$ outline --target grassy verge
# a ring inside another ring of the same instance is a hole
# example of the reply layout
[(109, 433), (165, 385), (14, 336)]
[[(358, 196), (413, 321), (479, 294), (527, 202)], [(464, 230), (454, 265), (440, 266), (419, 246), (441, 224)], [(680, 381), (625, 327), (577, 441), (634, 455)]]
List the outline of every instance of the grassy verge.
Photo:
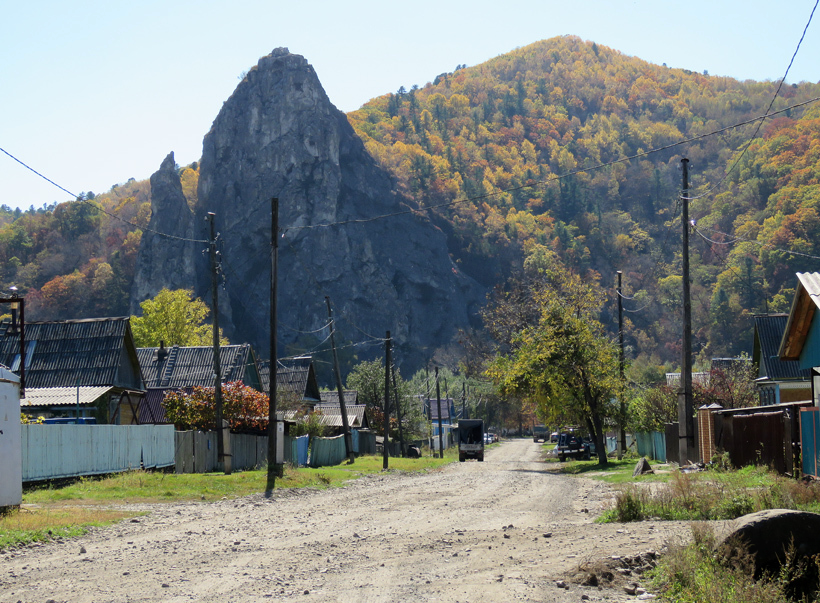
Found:
[(562, 469), (563, 473), (574, 475), (581, 475), (614, 484), (642, 482), (669, 481), (672, 472), (655, 473), (634, 477), (632, 475), (638, 459), (633, 458), (620, 460), (611, 459), (606, 466), (600, 466), (595, 459), (591, 461), (572, 461), (566, 462)]
[(727, 564), (715, 556), (715, 536), (707, 524), (693, 524), (693, 541), (687, 546), (673, 546), (648, 575), (654, 592), (660, 593), (665, 601), (680, 603), (780, 603), (817, 601), (818, 579), (818, 567), (815, 563), (798, 560), (793, 550), (788, 553), (778, 575), (754, 579), (753, 563), (748, 555), (740, 555)]
[(90, 508), (80, 508), (69, 506), (52, 506), (54, 507), (29, 509), (25, 508), (11, 510), (0, 516), (0, 551), (16, 546), (78, 536), (86, 533), (93, 526), (104, 526), (135, 514), (108, 509)]
[(653, 519), (670, 520), (716, 520), (733, 519), (752, 512), (776, 508), (792, 509), (816, 512), (820, 511), (820, 485), (813, 482), (806, 483), (781, 476), (765, 468), (749, 466), (737, 471), (711, 471), (688, 474), (672, 471), (667, 482), (650, 487), (634, 483), (620, 486), (616, 494), (614, 506), (602, 514), (598, 521), (607, 522), (612, 521), (623, 522)]
[[(90, 527), (105, 525), (134, 515), (134, 513), (109, 508), (110, 503), (145, 503), (213, 500), (245, 496), (266, 491), (267, 475), (266, 470), (236, 472), (226, 476), (222, 473), (200, 474), (179, 474), (137, 471), (97, 478), (82, 478), (63, 486), (48, 485), (29, 488), (24, 492), (22, 509), (11, 509), (0, 517), (0, 550), (29, 543), (76, 536), (87, 532)], [(317, 488), (337, 487), (350, 480), (382, 471), (383, 460), (382, 456), (361, 456), (352, 465), (342, 464), (336, 466), (317, 468), (285, 468), (284, 477), (276, 480), (275, 489), (312, 487)], [(428, 457), (418, 459), (389, 458), (389, 471), (423, 471), (437, 469), (458, 459), (455, 449), (447, 449), (443, 459)]]

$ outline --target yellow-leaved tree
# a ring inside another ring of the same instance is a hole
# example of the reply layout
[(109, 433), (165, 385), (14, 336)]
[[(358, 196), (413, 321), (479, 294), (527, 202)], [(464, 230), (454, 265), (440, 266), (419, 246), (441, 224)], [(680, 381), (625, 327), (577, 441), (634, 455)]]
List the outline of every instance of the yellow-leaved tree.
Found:
[[(199, 298), (194, 298), (192, 290), (181, 289), (172, 291), (164, 288), (154, 298), (143, 301), (140, 305), (142, 316), (131, 316), (131, 325), (136, 347), (158, 347), (162, 341), (167, 346), (177, 345), (184, 346), (208, 346), (213, 344), (213, 326), (204, 322), (209, 313), (209, 307)], [(225, 346), (229, 343), (220, 330), (220, 344)]]

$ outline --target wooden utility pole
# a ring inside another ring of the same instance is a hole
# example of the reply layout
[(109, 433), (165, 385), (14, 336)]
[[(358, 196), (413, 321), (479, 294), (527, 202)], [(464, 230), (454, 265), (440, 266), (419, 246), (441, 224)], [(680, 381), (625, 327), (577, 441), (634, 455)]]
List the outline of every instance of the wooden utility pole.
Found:
[(333, 361), (334, 374), (338, 392), (346, 454), (348, 458), (349, 464), (353, 464), (355, 460), (351, 435), (344, 397), (344, 393), (335, 342), (335, 323), (333, 317), (329, 295), (325, 297), (328, 314)]
[(218, 270), (219, 264), (217, 256), (215, 228), (214, 219), (216, 215), (212, 212), (208, 212), (207, 216), (210, 231), (209, 242), (209, 249), (212, 289), (213, 335), (213, 373), (215, 392), (215, 407), (217, 438), (217, 459), (223, 464), (223, 468), (226, 475), (231, 473), (231, 460), (230, 455), (225, 453), (223, 409), (221, 378), (221, 362), (220, 357), (218, 288)]
[(683, 310), (682, 357), (680, 384), (678, 392), (679, 447), (679, 465), (683, 466), (687, 464), (694, 451), (694, 438), (692, 380), (691, 308), (690, 291), (689, 254), (689, 242), (688, 167), (689, 160), (684, 157), (681, 161), (682, 167), (682, 192), (681, 196), (682, 206), (681, 218), (682, 222), (682, 266)]
[(384, 402), (383, 410), (384, 412), (384, 426), (383, 449), (383, 470), (388, 469), (389, 423), (389, 412), (390, 368), (392, 363), (391, 350), (391, 340), (390, 331), (386, 331), (385, 350), (386, 354), (385, 363), (385, 379)]
[(275, 478), (282, 475), (282, 467), (276, 463), (277, 459), (278, 427), (277, 416), (277, 311), (278, 279), (278, 198), (273, 197), (271, 201), (271, 269), (270, 296), (270, 349), (269, 392), (268, 456), (266, 495), (271, 495), (275, 486)]
[(624, 350), (623, 308), (622, 285), (622, 272), (617, 270), (618, 284), (617, 288), (618, 308), (619, 357), (619, 376), (620, 380), (619, 405), (619, 431), (618, 452), (617, 457), (620, 461), (626, 451), (626, 433), (625, 429), (626, 413), (625, 403)]
[(443, 458), (443, 438), (442, 415), (441, 405), (440, 388), (438, 372), (438, 366), (435, 369), (435, 378), (437, 402), (438, 420), (439, 451), (439, 458)]
[(394, 396), (394, 401), (396, 408), (401, 456), (405, 457), (405, 445), (403, 436), (403, 432), (401, 412), (401, 407), (397, 383), (395, 366), (392, 366), (391, 370), (392, 376)]

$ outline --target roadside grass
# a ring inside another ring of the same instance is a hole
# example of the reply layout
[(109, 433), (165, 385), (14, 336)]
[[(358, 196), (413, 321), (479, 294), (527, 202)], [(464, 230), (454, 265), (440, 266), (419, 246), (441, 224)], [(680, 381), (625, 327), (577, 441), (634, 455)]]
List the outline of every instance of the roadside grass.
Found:
[(692, 527), (693, 540), (686, 546), (673, 545), (660, 559), (657, 566), (647, 574), (652, 590), (662, 596), (663, 600), (679, 603), (777, 603), (817, 601), (818, 577), (818, 568), (816, 564), (799, 560), (794, 550), (786, 553), (779, 575), (754, 578), (754, 564), (750, 555), (745, 553), (734, 556), (730, 562), (723, 561), (715, 555), (715, 535), (709, 524), (694, 523)]
[(820, 511), (820, 484), (800, 481), (781, 476), (765, 467), (750, 466), (737, 470), (720, 470), (691, 473), (671, 472), (664, 483), (654, 484), (650, 487), (640, 484), (637, 479), (632, 482), (618, 485), (613, 506), (598, 518), (599, 522), (625, 522), (657, 519), (662, 520), (722, 520), (733, 519), (752, 512), (775, 508), (792, 509), (816, 512)]
[(40, 508), (28, 508), (12, 509), (0, 515), (0, 551), (13, 547), (59, 539), (76, 537), (87, 533), (91, 527), (108, 525), (125, 518), (134, 516), (136, 514), (117, 510), (66, 506), (59, 505)]
[[(612, 484), (619, 484), (637, 482), (647, 482), (668, 481), (672, 472), (662, 472), (633, 477), (632, 474), (638, 459), (633, 458), (618, 460), (611, 458), (606, 466), (600, 466), (595, 459), (588, 461), (567, 461), (562, 469), (563, 474), (580, 475)], [(650, 461), (653, 467), (657, 467), (654, 461)]]
[[(26, 488), (23, 495), (23, 507), (0, 514), (0, 550), (53, 539), (74, 537), (84, 534), (93, 526), (102, 526), (133, 516), (137, 513), (111, 508), (112, 504), (206, 501), (240, 497), (265, 492), (267, 483), (267, 470), (256, 470), (231, 473), (186, 474), (140, 471), (97, 477), (81, 478), (64, 485), (47, 484)], [(383, 460), (382, 455), (365, 455), (357, 458), (352, 466), (344, 463), (335, 466), (316, 468), (285, 468), (283, 478), (276, 478), (275, 489), (339, 487), (351, 479), (382, 472)], [(447, 448), (443, 459), (427, 456), (417, 459), (389, 457), (389, 471), (411, 472), (436, 470), (457, 460), (457, 451)]]

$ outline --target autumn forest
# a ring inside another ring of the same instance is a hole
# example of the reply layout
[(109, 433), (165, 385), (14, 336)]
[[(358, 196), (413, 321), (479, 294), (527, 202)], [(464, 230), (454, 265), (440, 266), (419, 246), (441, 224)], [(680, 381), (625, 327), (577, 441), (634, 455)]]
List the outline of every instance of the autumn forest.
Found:
[[(616, 271), (623, 271), (628, 356), (636, 369), (649, 375), (675, 369), (680, 363), (681, 248), (680, 199), (682, 157), (690, 159), (690, 193), (693, 338), (699, 361), (751, 351), (753, 314), (788, 310), (797, 272), (818, 270), (820, 233), (820, 84), (740, 81), (651, 64), (600, 45), (569, 36), (537, 42), (476, 66), (460, 65), (423, 86), (410, 86), (372, 100), (347, 117), (373, 157), (394, 176), (409, 206), (428, 208), (430, 217), (447, 234), (451, 256), (461, 270), (491, 290), (522, 269), (523, 259), (539, 247), (547, 247), (583, 279), (599, 280), (610, 297), (601, 320), (613, 333), (617, 328)], [(15, 284), (27, 297), (27, 319), (38, 320), (127, 314), (136, 253), (151, 212), (149, 182), (132, 179), (103, 193), (85, 193), (85, 202), (72, 201), (23, 211), (0, 207), (0, 288)], [(192, 207), (196, 200), (198, 166), (180, 167), (183, 189)], [(763, 121), (753, 119), (769, 112), (778, 114)]]

